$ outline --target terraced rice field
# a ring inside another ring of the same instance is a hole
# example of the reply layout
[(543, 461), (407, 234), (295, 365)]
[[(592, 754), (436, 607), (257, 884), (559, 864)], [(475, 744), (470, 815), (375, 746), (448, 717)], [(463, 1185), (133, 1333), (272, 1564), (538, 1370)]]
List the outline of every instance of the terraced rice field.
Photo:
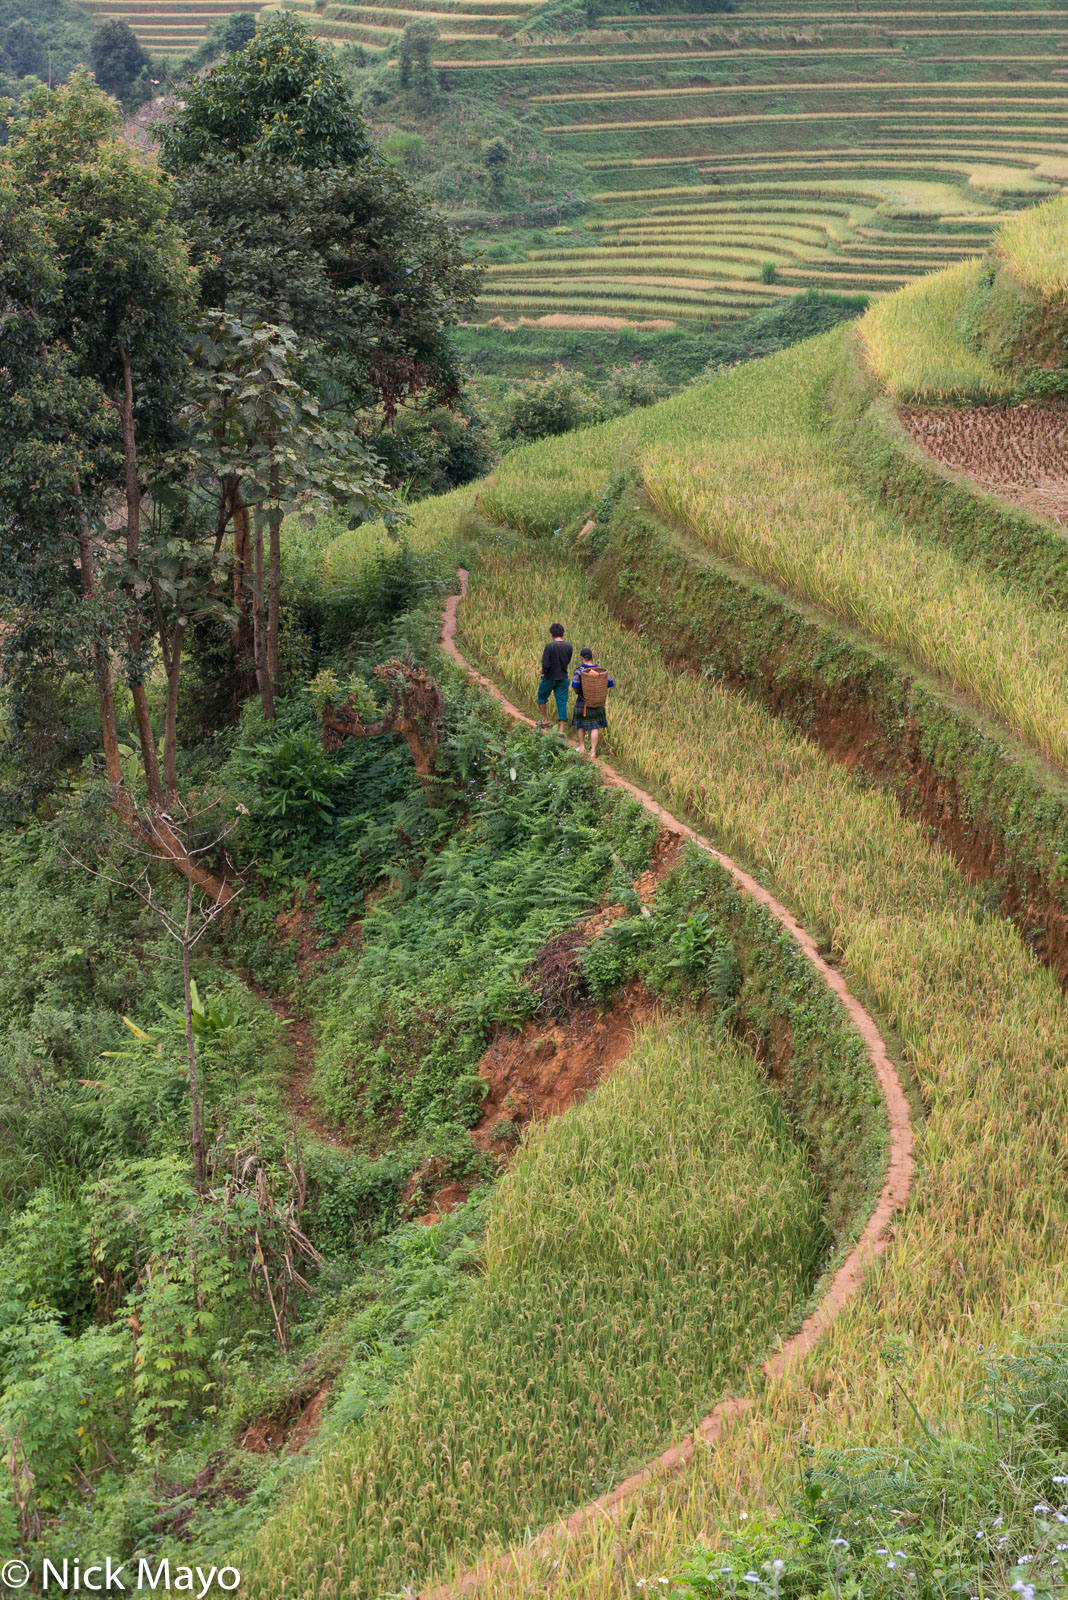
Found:
[(625, 312), (717, 321), (745, 315), (771, 293), (813, 286), (880, 296), (932, 270), (982, 254), (998, 216), (1052, 194), (1068, 181), (1068, 12), (1047, 6), (944, 4), (930, 11), (902, 3), (854, 9), (803, 0), (742, 0), (731, 14), (605, 18), (582, 36), (516, 34), (488, 45), (469, 34), (442, 53), (447, 82), (458, 90), (491, 83), (542, 119), (550, 149), (580, 160), (591, 176), (591, 208), (582, 226), (559, 230), (524, 261), (490, 262), (485, 290), (485, 315), (527, 315), (555, 311), (608, 315)]
[[(981, 254), (1003, 210), (1028, 205), (1068, 184), (1068, 10), (1044, 4), (977, 3), (836, 5), (826, 0), (738, 0), (732, 13), (605, 17), (584, 33), (546, 32), (534, 0), (401, 0), (396, 4), (334, 0), (276, 0), (303, 15), (321, 37), (388, 54), (408, 22), (428, 18), (440, 29), (439, 63), (446, 88), (455, 94), (489, 96), (542, 126), (548, 151), (578, 161), (589, 176), (585, 217), (551, 234), (525, 258), (490, 261), (482, 307), (485, 318), (570, 314), (721, 322), (746, 315), (776, 296), (810, 286), (881, 296), (938, 267)], [(84, 0), (91, 10), (126, 17), (150, 50), (183, 53), (195, 45), (213, 20), (246, 0)]]
[(83, 7), (97, 17), (117, 17), (129, 23), (142, 45), (152, 54), (184, 56), (196, 48), (213, 25), (229, 14), (249, 11), (258, 14), (263, 6), (263, 0), (79, 0)]

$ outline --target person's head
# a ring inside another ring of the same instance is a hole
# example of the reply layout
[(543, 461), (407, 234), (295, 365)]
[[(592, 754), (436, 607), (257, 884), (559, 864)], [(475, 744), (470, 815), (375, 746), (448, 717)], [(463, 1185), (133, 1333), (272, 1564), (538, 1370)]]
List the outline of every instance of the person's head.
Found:
[(580, 659), (584, 662), (589, 663), (593, 663), (594, 659), (594, 654), (591, 648), (587, 647), (583, 647), (580, 652)]
[(550, 636), (554, 639), (563, 639), (565, 635), (565, 629), (562, 623), (558, 622), (553, 622), (550, 626), (549, 630)]

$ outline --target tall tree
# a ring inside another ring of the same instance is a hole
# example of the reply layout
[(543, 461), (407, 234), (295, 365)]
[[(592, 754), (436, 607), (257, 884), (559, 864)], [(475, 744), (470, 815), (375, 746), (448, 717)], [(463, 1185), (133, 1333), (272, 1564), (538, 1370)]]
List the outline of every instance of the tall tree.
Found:
[[(282, 518), (287, 511), (323, 504), (339, 506), (362, 518), (388, 513), (394, 503), (376, 459), (364, 444), (327, 411), (298, 379), (297, 339), (292, 330), (262, 323), (247, 325), (223, 312), (205, 315), (196, 345), (197, 362), (190, 376), (190, 392), (183, 414), (188, 430), (181, 460), (198, 487), (213, 499), (217, 521), (216, 551), (225, 530), (224, 520), (238, 502), (252, 511), (252, 614), (255, 674), (265, 718), (272, 721), (279, 682), (279, 640)], [(164, 665), (176, 672), (182, 623), (173, 630), (170, 651), (164, 645)]]
[[(170, 823), (146, 685), (152, 657), (149, 565), (142, 538), (142, 498), (146, 456), (169, 445), (186, 374), (185, 334), (195, 303), (195, 280), (182, 240), (169, 218), (169, 186), (160, 171), (121, 143), (116, 109), (86, 76), (78, 75), (64, 89), (32, 95), (25, 114), (12, 122), (0, 165), (0, 506), (5, 531), (0, 550), (0, 633), (5, 679), (17, 685), (56, 670), (91, 665), (99, 703), (105, 768), (113, 807), (129, 831), (219, 899), (228, 889), (190, 856)], [(126, 682), (139, 744), (146, 805), (139, 810), (127, 787), (120, 750), (115, 677), (116, 665)]]
[(407, 94), (413, 87), (425, 106), (429, 108), (434, 96), (434, 51), (441, 35), (436, 25), (428, 18), (411, 21), (403, 29), (398, 50), (400, 83)]
[(90, 62), (98, 84), (108, 93), (122, 101), (129, 97), (139, 77), (150, 65), (150, 59), (128, 23), (118, 18), (106, 18), (96, 29), (90, 42)]
[(459, 236), (371, 145), (364, 122), (332, 55), (292, 12), (262, 16), (255, 38), (207, 76), (184, 85), (182, 106), (161, 129), (163, 164), (176, 176), (175, 213), (185, 227), (194, 261), (202, 265), (201, 290), (206, 304), (247, 318), (292, 326), (302, 341), (309, 369), (355, 409), (378, 405), (391, 414), (402, 401), (422, 395), (440, 402), (456, 395), (459, 371), (447, 330), (472, 303), (480, 283), (479, 268), (465, 259)]
[[(448, 330), (477, 293), (479, 271), (464, 259), (459, 237), (376, 152), (334, 58), (292, 13), (262, 16), (255, 38), (211, 73), (183, 87), (184, 103), (160, 132), (164, 164), (176, 177), (175, 208), (198, 264), (203, 304), (243, 319), (292, 328), (298, 339), (297, 380), (343, 425), (369, 439), (406, 402), (451, 405), (459, 392), (459, 373)], [(235, 629), (235, 643), (249, 649), (254, 639), (252, 608), (255, 533), (239, 490), (233, 516), (235, 600), (248, 599), (249, 625)], [(276, 562), (268, 557), (267, 585), (276, 580)]]

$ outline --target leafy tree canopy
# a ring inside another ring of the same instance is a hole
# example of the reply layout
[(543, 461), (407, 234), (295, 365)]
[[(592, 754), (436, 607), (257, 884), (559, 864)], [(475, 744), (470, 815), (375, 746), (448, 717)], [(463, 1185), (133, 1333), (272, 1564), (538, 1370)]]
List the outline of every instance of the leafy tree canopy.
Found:
[(347, 165), (369, 154), (370, 144), (364, 124), (334, 61), (293, 14), (281, 13), (265, 18), (251, 40), (205, 78), (188, 82), (184, 88), (184, 106), (160, 132), (165, 164), (175, 173), (223, 157), (281, 162), (307, 168)]
[(36, 29), (25, 17), (18, 17), (3, 32), (3, 47), (12, 69), (18, 76), (42, 76), (46, 70), (46, 53)]
[[(94, 25), (90, 13), (67, 0), (0, 0), (0, 71), (11, 75), (3, 86), (3, 93), (20, 94), (20, 86), (15, 80), (29, 75), (56, 83), (64, 82), (76, 67), (88, 61), (88, 48)], [(21, 41), (27, 41), (31, 49), (39, 49), (40, 53), (27, 58)]]
[[(169, 439), (187, 365), (182, 338), (195, 302), (194, 281), (183, 242), (169, 217), (170, 185), (154, 164), (139, 157), (120, 140), (117, 107), (82, 73), (52, 94), (42, 87), (28, 97), (26, 113), (12, 120), (0, 163), (0, 407), (0, 615), (5, 681), (27, 701), (26, 729), (40, 728), (42, 695), (66, 673), (95, 662), (105, 720), (113, 714), (106, 640), (122, 641), (130, 691), (143, 698), (144, 661), (136, 606), (139, 484), (136, 439), (151, 450)], [(121, 496), (128, 502), (127, 536), (122, 542), (106, 527), (105, 510)]]
[(289, 325), (300, 335), (311, 382), (352, 409), (382, 408), (388, 419), (403, 402), (420, 397), (448, 403), (458, 391), (458, 370), (447, 331), (477, 293), (479, 270), (464, 259), (458, 235), (371, 146), (362, 117), (329, 54), (292, 13), (263, 19), (255, 38), (207, 77), (188, 87), (185, 104), (162, 133), (164, 162), (177, 178), (175, 214), (186, 232), (194, 261), (201, 265), (204, 303), (250, 320)]
[(98, 84), (108, 93), (122, 100), (129, 96), (138, 78), (150, 65), (150, 58), (127, 23), (117, 18), (108, 18), (102, 22), (93, 35), (90, 47), (90, 61)]

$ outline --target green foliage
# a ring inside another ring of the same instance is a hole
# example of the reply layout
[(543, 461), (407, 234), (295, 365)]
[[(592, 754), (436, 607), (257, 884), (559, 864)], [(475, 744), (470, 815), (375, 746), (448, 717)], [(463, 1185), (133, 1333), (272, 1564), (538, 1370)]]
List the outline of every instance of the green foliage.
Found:
[[(459, 345), (471, 370), (525, 380), (540, 370), (564, 363), (596, 389), (635, 364), (656, 383), (675, 388), (710, 370), (764, 356), (857, 316), (866, 308), (866, 297), (840, 295), (809, 289), (737, 321), (706, 329), (697, 324), (648, 331), (632, 328), (610, 331), (521, 327), (507, 331), (490, 324), (471, 325), (459, 330)], [(510, 247), (503, 242), (495, 248), (507, 253)], [(493, 245), (485, 253), (493, 259)]]
[(372, 148), (362, 116), (330, 48), (322, 46), (292, 12), (264, 16), (254, 38), (210, 73), (188, 84), (183, 105), (160, 132), (164, 164), (178, 177), (175, 207), (201, 271), (203, 302), (250, 320), (289, 325), (301, 339), (304, 384), (325, 392), (332, 406), (342, 394), (351, 408), (381, 409), (388, 424), (403, 401), (418, 396), (448, 405), (455, 393), (459, 376), (445, 329), (467, 308), (478, 286), (478, 270), (464, 259), (456, 234)]
[(138, 80), (150, 68), (150, 59), (127, 22), (119, 18), (104, 18), (94, 33), (90, 45), (90, 63), (97, 82), (108, 93), (123, 101), (131, 96), (138, 84)]
[(424, 142), (423, 136), (417, 133), (396, 129), (381, 140), (380, 149), (387, 160), (416, 171), (420, 166)]
[(531, 382), (510, 400), (500, 427), (501, 439), (528, 442), (561, 434), (600, 420), (596, 398), (589, 388), (573, 374), (559, 365), (553, 372)]
[(717, 330), (710, 341), (709, 366), (713, 368), (761, 358), (855, 318), (866, 309), (867, 297), (859, 295), (844, 295), (809, 289), (775, 306)]
[(351, 417), (333, 415), (302, 382), (297, 337), (291, 328), (257, 321), (249, 324), (223, 312), (205, 314), (198, 329), (183, 416), (189, 430), (184, 449), (201, 478), (220, 485), (239, 485), (245, 503), (278, 522), (285, 513), (335, 506), (355, 519), (392, 515), (395, 506), (374, 455), (354, 433)]
[(471, 390), (466, 388), (452, 407), (404, 408), (398, 413), (391, 428), (378, 432), (372, 440), (392, 483), (402, 485), (409, 501), (439, 494), (477, 479), (492, 469), (498, 453), (492, 428)]
[(838, 1452), (803, 1451), (803, 1471), (789, 1502), (774, 1514), (757, 1510), (728, 1524), (721, 1550), (696, 1550), (679, 1573), (675, 1596), (722, 1600), (744, 1593), (788, 1600), (890, 1600), (904, 1592), (955, 1600), (977, 1593), (1018, 1595), (1045, 1600), (1064, 1592), (1065, 1461), (1064, 1402), (1068, 1373), (1064, 1340), (1056, 1335), (1047, 1340), (1017, 1339), (1012, 1355), (988, 1355), (985, 1385), (974, 1398), (972, 1427), (958, 1433), (918, 1414), (906, 1388), (908, 1345), (904, 1338), (888, 1337), (883, 1353), (887, 1382), (897, 1391), (901, 1438), (883, 1445)]
[(183, 242), (169, 216), (170, 188), (155, 166), (143, 162), (119, 137), (117, 108), (81, 73), (67, 87), (33, 92), (10, 124), (0, 169), (0, 234), (6, 311), (0, 331), (0, 516), (5, 530), (0, 561), (0, 632), (5, 680), (31, 716), (13, 730), (13, 754), (39, 770), (47, 755), (46, 729), (57, 708), (47, 685), (93, 669), (96, 685), (108, 671), (106, 650), (118, 654), (128, 682), (139, 686), (145, 674), (139, 616), (127, 603), (131, 585), (145, 583), (148, 573), (136, 570), (136, 542), (119, 544), (106, 529), (104, 506), (126, 498), (121, 415), (128, 376), (134, 398), (129, 424), (145, 460), (169, 438), (186, 363), (182, 337), (191, 309), (193, 282)]
[(3, 32), (3, 49), (13, 70), (19, 77), (32, 76), (43, 78), (46, 72), (47, 62), (46, 52), (35, 28), (25, 17), (17, 17)]
[(425, 109), (429, 108), (434, 97), (435, 86), (434, 73), (434, 49), (439, 40), (439, 27), (429, 18), (409, 21), (402, 31), (398, 49), (399, 82), (406, 93), (414, 91)]
[[(505, 742), (487, 732), (474, 714), (464, 720), (453, 715), (444, 746), (470, 808), (467, 822), (423, 866), (415, 878), (379, 902), (364, 920), (360, 950), (335, 975), (322, 995), (318, 1082), (333, 1116), (369, 1124), (399, 1115), (404, 1129), (475, 1121), (484, 1084), (474, 1071), (492, 1024), (520, 1020), (535, 1009), (535, 994), (523, 977), (541, 946), (594, 903), (612, 864), (611, 830), (604, 825), (612, 815), (590, 770), (536, 736), (518, 735)], [(649, 834), (638, 829), (634, 849), (640, 851)]]
[(68, 0), (0, 0), (0, 72), (12, 75), (4, 85), (5, 93), (18, 95), (32, 88), (35, 84), (15, 84), (14, 79), (28, 72), (47, 81), (50, 68), (52, 84), (65, 82), (74, 68), (87, 62), (93, 20), (89, 13)]
[[(495, 73), (479, 73), (473, 84), (467, 75), (444, 70), (431, 73), (432, 104), (402, 84), (400, 62), (390, 53), (371, 65), (350, 70), (350, 83), (387, 155), (394, 161), (406, 150), (412, 152), (405, 168), (417, 176), (422, 193), (450, 214), (478, 230), (473, 253), (491, 255), (502, 224), (542, 228), (581, 211), (579, 195), (590, 183), (579, 160), (548, 135), (541, 118), (520, 113), (509, 92), (495, 93), (504, 87)], [(458, 41), (450, 38), (440, 49), (454, 54)], [(406, 142), (417, 137), (418, 148)]]
[(211, 160), (237, 156), (312, 169), (352, 164), (369, 154), (369, 144), (362, 120), (352, 105), (339, 72), (331, 58), (294, 13), (281, 12), (265, 16), (249, 41), (204, 78), (190, 80), (183, 88), (183, 105), (160, 131), (164, 159), (172, 170), (182, 171)]
[(250, 812), (242, 846), (246, 857), (270, 886), (288, 892), (302, 888), (309, 878), (315, 882), (324, 925), (340, 930), (361, 911), (365, 893), (404, 859), (408, 850), (425, 848), (435, 836), (438, 824), (428, 811), (406, 746), (398, 736), (346, 741), (330, 755), (322, 747), (318, 715), (310, 698), (296, 697), (280, 707), (278, 721), (268, 730), (249, 712), (244, 723), (250, 734), (236, 746), (225, 775)]
[(325, 1425), (327, 1438), (344, 1441), (351, 1429), (387, 1401), (396, 1383), (417, 1356), (420, 1341), (452, 1315), (472, 1291), (481, 1260), (489, 1191), (484, 1191), (433, 1226), (404, 1225), (394, 1231), (363, 1259), (360, 1273), (331, 1301), (325, 1327), (327, 1338), (332, 1323), (342, 1323), (349, 1355), (338, 1377)]

